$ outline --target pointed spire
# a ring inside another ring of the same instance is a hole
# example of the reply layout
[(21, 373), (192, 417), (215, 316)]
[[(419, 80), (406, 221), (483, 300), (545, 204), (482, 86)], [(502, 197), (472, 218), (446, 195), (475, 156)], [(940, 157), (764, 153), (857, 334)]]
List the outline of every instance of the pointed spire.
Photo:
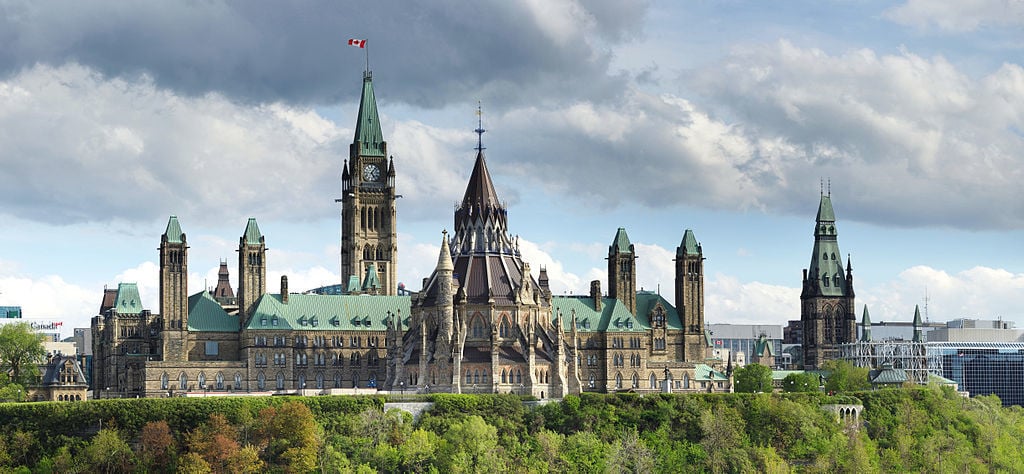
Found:
[(822, 194), (820, 201), (816, 220), (820, 223), (823, 222), (835, 222), (835, 217), (833, 207), (831, 202), (830, 195)]
[(368, 266), (365, 275), (362, 285), (362, 290), (366, 291), (374, 289), (380, 289), (381, 287), (380, 281), (378, 275), (375, 262), (371, 262)]
[(475, 163), (462, 202), (462, 208), (478, 207), (474, 212), (479, 212), (483, 207), (500, 208), (501, 206), (492, 180), (487, 167), (485, 158), (482, 150), (478, 150)]
[(921, 317), (919, 305), (915, 305), (915, 311), (913, 323), (913, 342), (923, 342), (922, 319)]
[(355, 155), (368, 156), (385, 156), (386, 146), (383, 139), (372, 83), (372, 73), (366, 72), (363, 79), (363, 86), (359, 109), (354, 136), (354, 145), (358, 143), (359, 148), (351, 150)]
[(170, 215), (164, 235), (166, 238), (168, 243), (183, 243), (185, 239), (185, 236), (181, 229), (178, 219), (175, 215)]
[(260, 231), (256, 219), (253, 217), (249, 217), (243, 236), (244, 242), (245, 244), (258, 245), (263, 241), (263, 237)]
[(454, 267), (451, 255), (449, 241), (446, 229), (443, 233), (443, 237), (437, 265), (436, 271), (454, 271)]
[(349, 160), (345, 159), (343, 165), (342, 181), (343, 180), (347, 180), (351, 177), (349, 169), (348, 161)]
[(692, 256), (699, 255), (701, 252), (700, 245), (695, 238), (694, 234), (691, 229), (686, 229), (680, 245), (677, 249), (677, 257), (682, 257), (688, 255)]
[(629, 254), (633, 252), (633, 246), (630, 241), (624, 227), (619, 227), (617, 231), (612, 244), (609, 249), (609, 253), (622, 253)]
[(871, 323), (868, 308), (866, 304), (863, 309), (862, 322), (861, 321), (862, 329), (862, 334), (861, 341), (866, 342), (871, 342)]

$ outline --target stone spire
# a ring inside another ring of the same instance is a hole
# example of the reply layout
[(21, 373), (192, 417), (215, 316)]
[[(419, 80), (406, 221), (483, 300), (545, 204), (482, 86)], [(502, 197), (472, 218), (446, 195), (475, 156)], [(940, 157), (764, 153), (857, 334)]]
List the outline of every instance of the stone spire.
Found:
[(608, 259), (609, 298), (621, 300), (631, 315), (636, 315), (636, 285), (635, 258), (634, 247), (631, 243), (625, 229), (620, 227), (617, 231), (612, 243), (609, 247), (607, 261)]
[(871, 323), (867, 306), (865, 305), (863, 310), (862, 323), (862, 333), (861, 342), (871, 342)]
[(913, 342), (923, 342), (923, 332), (922, 327), (923, 325), (919, 305), (915, 305), (915, 310), (913, 322)]

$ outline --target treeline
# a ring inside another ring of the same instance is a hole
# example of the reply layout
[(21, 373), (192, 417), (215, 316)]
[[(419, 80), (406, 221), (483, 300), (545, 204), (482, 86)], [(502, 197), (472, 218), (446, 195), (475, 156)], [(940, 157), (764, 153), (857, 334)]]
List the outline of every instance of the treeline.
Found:
[[(934, 387), (860, 392), (838, 398), (816, 393), (764, 394), (636, 395), (632, 394), (567, 396), (563, 401), (534, 406), (513, 395), (432, 395), (433, 407), (414, 422), (409, 413), (384, 409), (384, 397), (295, 397), (111, 400), (71, 403), (0, 404), (0, 472), (544, 472), (958, 472), (1019, 471), (1024, 464), (1024, 411), (1019, 407), (1003, 408), (996, 397), (963, 398), (948, 389)], [(820, 405), (846, 402), (864, 403), (859, 425), (843, 425)]]

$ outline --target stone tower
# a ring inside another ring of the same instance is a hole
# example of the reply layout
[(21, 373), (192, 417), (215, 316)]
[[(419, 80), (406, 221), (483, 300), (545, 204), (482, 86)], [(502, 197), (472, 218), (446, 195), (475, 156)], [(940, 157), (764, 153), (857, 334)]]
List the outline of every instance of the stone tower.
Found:
[(838, 358), (838, 345), (854, 342), (856, 338), (856, 327), (852, 267), (848, 258), (845, 273), (838, 244), (834, 213), (829, 194), (822, 193), (814, 231), (814, 243), (809, 268), (804, 269), (801, 299), (801, 318), (803, 329), (804, 368), (808, 370), (820, 368), (825, 361)]
[(260, 231), (255, 218), (249, 218), (244, 232), (239, 241), (238, 257), (239, 271), (239, 278), (237, 299), (239, 307), (239, 316), (243, 327), (248, 324), (248, 320), (255, 303), (266, 291), (266, 250), (265, 239)]
[(633, 244), (631, 244), (625, 229), (619, 227), (612, 244), (610, 245), (607, 259), (608, 263), (609, 298), (618, 299), (623, 303), (631, 314), (636, 315), (636, 257)]
[(349, 159), (345, 161), (342, 174), (342, 217), (341, 272), (342, 282), (347, 282), (354, 275), (358, 278), (366, 274), (368, 267), (373, 263), (382, 287), (381, 294), (394, 295), (397, 291), (397, 250), (395, 172), (393, 161), (387, 158), (387, 146), (382, 135), (372, 83), (372, 72), (366, 71), (363, 78), (363, 86), (353, 142), (350, 146)]
[(169, 219), (165, 232), (161, 237), (161, 243), (159, 248), (160, 258), (160, 314), (164, 321), (162, 347), (163, 361), (183, 361), (187, 359), (188, 297), (187, 241), (176, 216), (171, 215)]
[(704, 275), (702, 247), (697, 241), (692, 231), (687, 229), (677, 250), (675, 261), (675, 305), (683, 328), (685, 344), (684, 349), (684, 360), (695, 362), (703, 361), (705, 343), (704, 333)]

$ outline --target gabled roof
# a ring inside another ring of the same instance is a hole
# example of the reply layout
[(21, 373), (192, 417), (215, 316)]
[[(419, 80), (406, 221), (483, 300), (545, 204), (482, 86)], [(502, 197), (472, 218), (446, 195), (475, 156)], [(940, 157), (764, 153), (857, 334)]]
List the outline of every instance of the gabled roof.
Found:
[(563, 330), (572, 331), (572, 315), (575, 310), (578, 332), (643, 332), (650, 329), (650, 313), (660, 304), (665, 309), (666, 323), (669, 329), (683, 329), (674, 307), (663, 298), (655, 293), (642, 291), (637, 293), (637, 301), (638, 315), (632, 315), (626, 305), (617, 299), (603, 297), (601, 312), (595, 310), (593, 298), (584, 295), (564, 296), (552, 296), (552, 314), (556, 315), (561, 312)]
[(372, 73), (366, 72), (363, 79), (363, 85), (353, 142), (358, 142), (360, 147), (357, 153), (363, 156), (385, 156), (386, 146), (383, 139), (372, 83)]
[(686, 229), (680, 245), (677, 249), (677, 256), (680, 257), (686, 255), (690, 255), (692, 256), (701, 254), (701, 249), (699, 244), (695, 238), (694, 234), (691, 229)]
[(617, 231), (609, 250), (610, 253), (632, 253), (632, 245), (624, 228), (620, 227)]
[(695, 364), (695, 380), (700, 381), (723, 381), (728, 380), (728, 376), (724, 373), (716, 371), (711, 367), (705, 364)]
[[(66, 386), (70, 385), (81, 386), (88, 386), (87, 380), (78, 361), (74, 356), (57, 354), (45, 366), (39, 385), (42, 386)], [(63, 379), (62, 369), (70, 366), (72, 378), (70, 382)]]
[(761, 336), (755, 343), (754, 353), (759, 357), (765, 356), (766, 351), (768, 356), (776, 356), (774, 345), (767, 337)]
[(246, 329), (251, 330), (320, 330), (324, 331), (345, 330), (381, 331), (386, 330), (388, 313), (401, 315), (403, 322), (410, 314), (410, 296), (398, 296), (289, 294), (288, 303), (282, 303), (280, 295), (267, 293), (261, 296), (256, 305)]
[(907, 381), (908, 379), (905, 371), (901, 369), (895, 369), (889, 364), (884, 364), (882, 369), (875, 375), (871, 378), (871, 383), (878, 385), (890, 385), (901, 384)]
[(249, 217), (243, 236), (245, 244), (253, 245), (257, 245), (262, 242), (263, 238), (256, 221), (255, 217)]
[(167, 226), (164, 234), (167, 238), (167, 243), (183, 243), (184, 235), (182, 231), (178, 220), (176, 216), (172, 214), (169, 218)]
[(122, 314), (140, 314), (143, 310), (142, 304), (137, 285), (136, 283), (119, 283), (114, 308), (117, 313)]
[(188, 301), (188, 330), (199, 332), (238, 332), (240, 323), (238, 315), (229, 315), (207, 290), (189, 296)]
[(572, 315), (575, 310), (578, 332), (601, 332), (610, 331), (619, 332), (642, 331), (643, 327), (629, 312), (625, 305), (616, 299), (602, 298), (602, 306), (601, 311), (595, 310), (592, 297), (579, 295), (581, 296), (552, 296), (552, 312), (553, 316), (561, 313), (563, 330), (572, 331)]

